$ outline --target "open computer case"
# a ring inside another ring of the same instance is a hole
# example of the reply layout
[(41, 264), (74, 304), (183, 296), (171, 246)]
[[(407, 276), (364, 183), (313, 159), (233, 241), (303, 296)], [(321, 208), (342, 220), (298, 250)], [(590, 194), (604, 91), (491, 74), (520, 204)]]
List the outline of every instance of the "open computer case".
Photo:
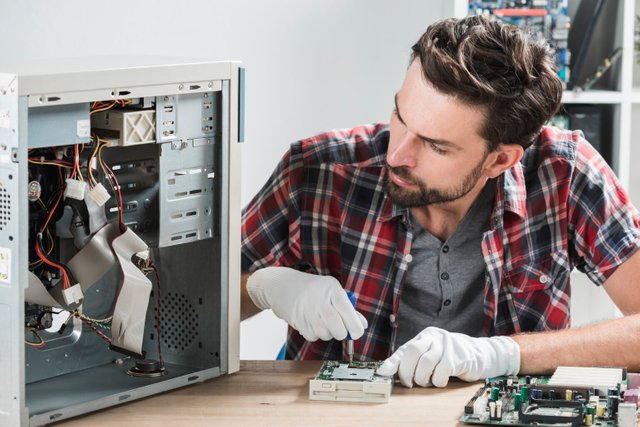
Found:
[(243, 135), (243, 70), (237, 62), (182, 61), (142, 57), (107, 57), (0, 64), (0, 426), (42, 425), (237, 371), (239, 367), (240, 148)]

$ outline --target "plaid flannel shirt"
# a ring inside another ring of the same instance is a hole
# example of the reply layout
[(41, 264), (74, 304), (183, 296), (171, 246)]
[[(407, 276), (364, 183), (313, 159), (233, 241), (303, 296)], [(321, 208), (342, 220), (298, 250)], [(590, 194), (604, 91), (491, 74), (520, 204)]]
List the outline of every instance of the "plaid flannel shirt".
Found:
[[(389, 137), (388, 125), (378, 124), (327, 133), (293, 143), (267, 183), (243, 211), (242, 238), (242, 270), (249, 271), (268, 266), (287, 266), (311, 273), (333, 276), (357, 296), (359, 311), (367, 318), (369, 327), (355, 345), (356, 358), (360, 360), (381, 360), (392, 354), (397, 326), (397, 313), (410, 254), (412, 238), (408, 209), (397, 206), (387, 196), (383, 187), (384, 166)], [(534, 144), (526, 150), (522, 161), (496, 180), (497, 189), (488, 231), (482, 236), (481, 249), (486, 265), (484, 299), (485, 328), (489, 336), (567, 328), (570, 323), (570, 273), (574, 267), (586, 273), (595, 284), (600, 285), (640, 246), (640, 217), (605, 161), (584, 139), (581, 133), (545, 127)], [(289, 326), (286, 358), (346, 360), (342, 343), (335, 340), (308, 342)]]

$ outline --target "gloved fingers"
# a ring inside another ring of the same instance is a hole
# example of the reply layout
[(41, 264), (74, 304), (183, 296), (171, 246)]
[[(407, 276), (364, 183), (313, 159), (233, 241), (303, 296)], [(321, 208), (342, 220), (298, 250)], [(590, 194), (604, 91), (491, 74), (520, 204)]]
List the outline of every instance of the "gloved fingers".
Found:
[(451, 376), (453, 376), (453, 370), (452, 365), (450, 360), (442, 360), (436, 367), (432, 375), (431, 382), (435, 387), (446, 387)]
[(366, 330), (368, 326), (368, 322), (366, 318), (360, 312), (356, 311), (356, 314), (364, 330)]
[(391, 376), (397, 373), (398, 369), (404, 353), (405, 347), (406, 346), (402, 346), (397, 350), (388, 358), (380, 365), (376, 372), (378, 375), (387, 376)]
[(417, 366), (421, 356), (429, 347), (431, 345), (430, 340), (425, 341), (423, 340), (412, 340), (406, 344), (406, 348), (398, 369), (398, 374), (401, 384), (406, 387), (411, 388), (413, 384)]
[(302, 316), (303, 315), (299, 315), (295, 317), (300, 320), (297, 322), (290, 322), (290, 325), (295, 329), (308, 341), (313, 342), (319, 339), (318, 335), (315, 332), (312, 326), (306, 317)]
[(364, 334), (364, 327), (356, 313), (357, 313), (350, 301), (346, 293), (341, 287), (331, 294), (331, 302), (340, 316), (349, 334), (352, 339), (358, 339)]
[[(441, 362), (443, 354), (443, 347), (441, 339), (437, 334), (430, 334), (422, 339), (425, 351), (422, 352), (417, 363), (414, 380), (419, 386), (426, 387), (433, 385), (436, 385), (433, 378), (434, 371)], [(428, 339), (428, 345), (426, 342)]]
[(316, 336), (323, 341), (327, 341), (332, 339), (332, 335), (321, 316), (319, 314), (315, 319), (310, 325)]
[(320, 312), (320, 317), (322, 321), (325, 325), (332, 338), (339, 340), (344, 340), (347, 336), (347, 331), (345, 327), (341, 317), (332, 305), (328, 306)]
[(307, 341), (312, 342), (317, 341), (319, 337), (313, 331), (313, 330), (305, 328), (296, 329), (298, 330), (298, 331)]

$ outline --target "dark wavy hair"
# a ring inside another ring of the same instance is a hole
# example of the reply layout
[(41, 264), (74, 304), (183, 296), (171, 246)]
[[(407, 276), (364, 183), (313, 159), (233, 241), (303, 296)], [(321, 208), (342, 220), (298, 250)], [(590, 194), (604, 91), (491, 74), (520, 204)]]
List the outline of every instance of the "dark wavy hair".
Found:
[(544, 124), (558, 111), (561, 101), (562, 85), (555, 68), (551, 51), (547, 43), (533, 41), (528, 34), (517, 27), (478, 16), (441, 20), (431, 25), (412, 48), (411, 62), (419, 58), (425, 79), (439, 91), (470, 105), (484, 107), (485, 124), (479, 135), (488, 141), (488, 148), (491, 152), (500, 144), (518, 144), (526, 148), (535, 140)]

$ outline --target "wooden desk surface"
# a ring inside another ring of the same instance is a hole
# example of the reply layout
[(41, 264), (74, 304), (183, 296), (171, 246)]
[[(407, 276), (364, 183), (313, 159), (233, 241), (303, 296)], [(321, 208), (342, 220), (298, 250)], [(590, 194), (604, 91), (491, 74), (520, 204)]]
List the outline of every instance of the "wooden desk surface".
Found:
[(398, 383), (394, 386), (389, 403), (381, 404), (312, 401), (308, 400), (308, 382), (318, 371), (321, 365), (320, 361), (241, 361), (239, 372), (190, 386), (61, 422), (55, 426), (116, 426), (120, 427), (167, 426), (309, 426), (313, 425), (332, 426), (390, 426), (405, 425), (438, 426), (456, 426), (465, 404), (478, 388), (480, 383), (465, 383), (454, 380), (445, 389), (415, 387), (411, 389), (404, 388)]

